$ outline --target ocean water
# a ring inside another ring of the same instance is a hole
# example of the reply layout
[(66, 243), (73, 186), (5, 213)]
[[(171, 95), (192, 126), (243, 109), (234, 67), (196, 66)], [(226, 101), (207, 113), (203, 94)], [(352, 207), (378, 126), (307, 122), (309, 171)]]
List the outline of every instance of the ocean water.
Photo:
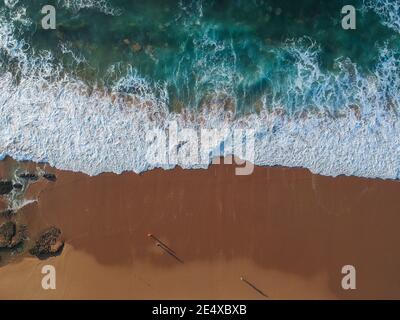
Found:
[[(49, 163), (58, 168), (84, 172), (93, 175), (103, 172), (144, 171), (157, 167), (169, 169), (179, 165), (185, 168), (206, 168), (212, 156), (234, 154), (260, 165), (279, 165), (308, 168), (313, 172), (331, 176), (350, 175), (396, 179), (400, 177), (400, 125), (398, 119), (400, 103), (400, 3), (395, 0), (306, 0), (200, 1), (68, 0), (46, 1), (24, 0), (0, 0), (0, 155)], [(178, 123), (178, 133), (187, 128), (215, 130), (213, 144), (208, 149), (208, 161), (184, 161), (184, 156), (173, 161), (148, 162), (148, 132), (157, 129), (168, 134), (171, 123)], [(247, 130), (255, 133), (254, 154), (250, 155), (240, 151), (240, 141), (231, 141), (236, 130)], [(357, 30), (343, 30), (341, 26), (341, 8), (349, 3), (357, 9)], [(47, 4), (55, 5), (57, 16), (56, 30), (44, 30), (41, 26), (41, 8)], [(232, 144), (231, 148), (220, 149), (225, 144)]]

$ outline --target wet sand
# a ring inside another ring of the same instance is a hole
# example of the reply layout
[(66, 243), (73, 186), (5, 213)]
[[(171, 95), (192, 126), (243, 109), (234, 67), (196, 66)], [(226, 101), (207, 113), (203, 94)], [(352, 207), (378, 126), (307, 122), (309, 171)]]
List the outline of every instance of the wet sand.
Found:
[[(272, 168), (257, 167), (251, 176), (235, 176), (233, 165), (213, 165), (207, 170), (156, 170), (139, 175), (128, 173), (117, 175), (108, 173), (93, 177), (80, 173), (61, 171), (45, 166), (46, 170), (57, 175), (57, 182), (40, 181), (30, 186), (26, 196), (39, 201), (23, 208), (21, 212), (32, 234), (54, 224), (62, 230), (66, 243), (64, 250), (60, 256), (41, 261), (28, 255), (0, 268), (0, 299), (22, 298), (153, 299), (266, 299), (262, 295), (241, 280), (242, 276), (272, 299), (383, 299), (400, 299), (400, 200), (400, 182), (350, 177), (326, 177), (315, 175), (304, 169)], [(46, 264), (55, 265), (57, 272), (57, 289), (45, 291), (41, 287), (41, 267)], [(357, 272), (357, 289), (344, 291), (341, 286), (342, 265), (355, 265)], [(176, 258), (159, 247), (149, 233), (151, 233), (175, 252)], [(0, 163), (1, 174), (16, 164), (9, 159)], [(35, 168), (35, 164), (18, 164)]]

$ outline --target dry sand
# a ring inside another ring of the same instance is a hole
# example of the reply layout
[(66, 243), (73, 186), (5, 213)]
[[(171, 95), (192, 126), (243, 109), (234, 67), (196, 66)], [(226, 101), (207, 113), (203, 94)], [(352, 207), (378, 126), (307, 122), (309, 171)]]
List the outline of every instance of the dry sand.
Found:
[[(30, 186), (26, 196), (39, 201), (24, 208), (21, 213), (29, 226), (30, 233), (34, 234), (49, 226), (55, 225), (63, 231), (66, 245), (62, 255), (43, 261), (26, 256), (0, 268), (0, 299), (22, 298), (151, 299), (266, 299), (239, 278), (243, 276), (272, 299), (309, 299), (400, 298), (400, 200), (400, 182), (346, 177), (333, 178), (314, 175), (305, 169), (271, 168), (256, 168), (251, 176), (235, 176), (233, 165), (213, 165), (207, 170), (183, 170), (179, 168), (170, 171), (156, 170), (139, 175), (128, 173), (118, 175), (106, 173), (92, 178), (84, 174), (62, 171), (41, 165), (58, 176), (56, 182), (40, 181)], [(57, 289), (44, 291), (41, 287), (41, 267), (46, 264), (55, 265), (57, 273)], [(355, 266), (357, 271), (357, 289), (345, 291), (341, 286), (341, 267), (349, 264)], [(147, 233), (151, 233), (173, 250), (182, 263), (159, 247)], [(15, 162), (9, 159), (0, 163), (0, 174), (5, 175), (8, 168), (17, 166)], [(18, 164), (33, 169), (36, 164)]]

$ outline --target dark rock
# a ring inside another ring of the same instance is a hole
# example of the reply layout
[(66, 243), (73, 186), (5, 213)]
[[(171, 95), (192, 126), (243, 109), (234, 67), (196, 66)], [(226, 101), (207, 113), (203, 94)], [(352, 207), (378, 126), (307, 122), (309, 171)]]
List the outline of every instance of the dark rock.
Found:
[(57, 179), (55, 174), (49, 173), (45, 173), (43, 176), (44, 178), (48, 180), (53, 182), (57, 180), (55, 179)]
[(6, 209), (8, 210), (5, 210), (1, 212), (0, 213), (0, 217), (3, 217), (7, 219), (9, 219), (16, 213), (12, 210), (10, 209)]
[(35, 181), (38, 180), (38, 176), (36, 174), (32, 173), (21, 173), (23, 174), (19, 174), (18, 176), (23, 179), (31, 180)]
[(9, 247), (11, 243), (12, 238), (15, 236), (16, 232), (16, 225), (15, 223), (11, 221), (8, 221), (0, 225), (0, 248), (2, 248)]
[(62, 239), (61, 234), (61, 230), (55, 227), (51, 227), (43, 232), (39, 237), (35, 244), (33, 248), (29, 250), (30, 254), (37, 256), (40, 259), (44, 259), (61, 254), (64, 245), (64, 241)]
[(14, 183), (13, 186), (14, 189), (21, 190), (23, 187), (24, 186), (20, 183)]
[(20, 225), (16, 232), (15, 236), (13, 237), (9, 246), (9, 247), (14, 248), (23, 244), (23, 243), (28, 237), (28, 233), (27, 226), (25, 225)]
[(10, 181), (0, 181), (0, 195), (2, 195), (7, 194), (11, 192), (13, 188), (12, 182)]

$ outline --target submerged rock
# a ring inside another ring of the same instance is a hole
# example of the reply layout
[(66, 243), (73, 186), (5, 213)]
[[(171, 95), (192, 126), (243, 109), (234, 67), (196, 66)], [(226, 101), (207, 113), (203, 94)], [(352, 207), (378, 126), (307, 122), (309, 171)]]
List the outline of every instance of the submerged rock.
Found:
[(136, 53), (140, 52), (142, 50), (142, 46), (138, 43), (137, 42), (135, 43), (131, 46), (133, 52)]
[(13, 188), (13, 185), (11, 181), (0, 181), (0, 195), (2, 195), (7, 194), (11, 192)]
[(0, 225), (0, 248), (5, 248), (10, 247), (12, 239), (16, 234), (16, 225), (13, 221), (8, 221)]
[(45, 173), (43, 176), (45, 179), (53, 182), (57, 180), (55, 179), (57, 179), (55, 174), (49, 173)]
[(40, 259), (44, 259), (61, 254), (64, 245), (64, 241), (62, 239), (61, 234), (61, 230), (55, 227), (51, 227), (43, 232), (39, 237), (35, 244), (33, 248), (29, 250), (30, 254), (37, 256)]

